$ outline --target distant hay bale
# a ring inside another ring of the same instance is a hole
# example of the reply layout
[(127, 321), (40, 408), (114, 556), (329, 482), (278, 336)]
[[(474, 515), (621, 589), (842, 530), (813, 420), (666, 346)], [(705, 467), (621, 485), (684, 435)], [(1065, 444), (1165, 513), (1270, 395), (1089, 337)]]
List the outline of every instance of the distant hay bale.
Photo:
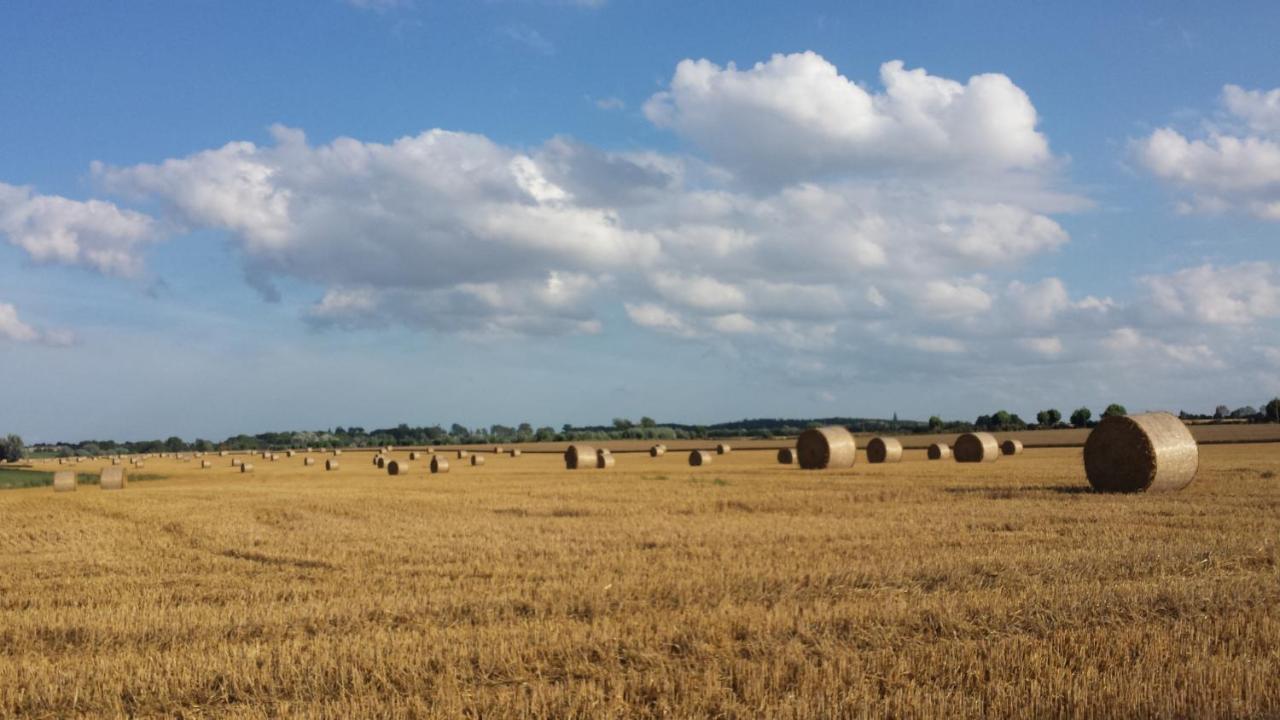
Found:
[(593, 468), (596, 464), (597, 453), (595, 449), (589, 446), (581, 445), (570, 445), (564, 453), (564, 457), (566, 469), (572, 470)]
[(417, 461), (420, 457), (420, 453), (416, 451), (409, 452), (409, 461)]
[(790, 448), (781, 448), (777, 454), (777, 459), (780, 464), (785, 464), (790, 465), (795, 463), (795, 456), (796, 454), (794, 450)]
[(295, 451), (293, 450), (288, 450), (286, 454), (287, 454), (287, 457), (291, 458), (295, 456)]
[(1084, 462), (1088, 481), (1095, 490), (1105, 492), (1173, 491), (1183, 489), (1193, 481), (1198, 469), (1198, 445), (1185, 424), (1177, 417), (1167, 413), (1148, 413), (1128, 416), (1105, 417), (1089, 434), (1084, 449)]
[(408, 473), (410, 469), (409, 463), (396, 460), (392, 460), (386, 463), (386, 468), (388, 475), (394, 476)]
[(501, 454), (504, 452), (504, 448), (502, 446), (498, 445), (493, 448), (493, 453), (496, 455)]
[(599, 454), (597, 457), (597, 469), (604, 469), (613, 468), (616, 463), (615, 457), (611, 454)]
[(609, 456), (613, 455), (610, 450), (605, 448), (601, 448), (596, 450), (597, 459), (601, 457)]
[(797, 439), (797, 460), (802, 469), (849, 468), (854, 466), (856, 459), (856, 438), (843, 426), (826, 426), (804, 430)]
[(470, 455), (469, 451), (465, 450), (457, 450), (456, 453), (456, 459), (467, 459)]
[(125, 473), (123, 467), (113, 466), (102, 469), (100, 476), (100, 488), (103, 490), (124, 490), (127, 484)]
[(75, 491), (77, 488), (77, 483), (76, 474), (71, 471), (58, 471), (54, 474), (53, 483), (53, 490), (56, 492), (62, 492)]
[(112, 458), (111, 463), (113, 465), (119, 465), (120, 463), (120, 459), (118, 458)]
[(449, 463), (445, 458), (439, 455), (433, 455), (430, 465), (430, 473), (445, 473), (449, 472)]
[(388, 461), (386, 457), (382, 456), (378, 456), (375, 462), (376, 466), (381, 469), (385, 467)]
[(901, 442), (897, 438), (887, 437), (875, 437), (866, 446), (868, 462), (877, 464), (882, 463), (895, 463), (901, 461), (903, 450)]
[(950, 459), (952, 456), (952, 450), (950, 446), (944, 443), (932, 443), (927, 450), (927, 456), (929, 460), (935, 460)]
[(143, 461), (139, 461), (133, 466), (137, 469), (140, 469), (145, 467), (145, 463)]
[(338, 461), (334, 459), (327, 459), (325, 463), (325, 467), (326, 471), (335, 471), (339, 469), (340, 465)]
[(1000, 455), (1000, 450), (997, 440), (992, 434), (984, 432), (962, 434), (955, 442), (953, 449), (953, 455), (956, 462), (967, 463), (996, 462)]
[(721, 443), (716, 446), (716, 454), (721, 455), (729, 454), (731, 451), (731, 446), (725, 443)]
[(243, 461), (242, 459), (233, 457), (231, 460), (231, 466), (234, 467), (239, 466)]
[(689, 465), (694, 467), (708, 465), (711, 463), (714, 456), (711, 452), (702, 450), (693, 450), (690, 454), (688, 459)]
[(514, 448), (509, 451), (509, 456), (513, 458), (520, 457), (523, 452), (519, 449)]
[(1001, 453), (1004, 455), (1017, 455), (1023, 453), (1023, 444), (1020, 440), (1010, 439), (1001, 443)]
[(201, 460), (201, 469), (209, 469), (213, 467), (213, 463), (208, 460)]
[(649, 449), (649, 453), (651, 457), (659, 457), (665, 454), (666, 450), (665, 446), (658, 444), (659, 445), (654, 445)]
[(253, 464), (246, 462), (242, 462), (240, 466), (241, 473), (249, 473), (253, 472), (254, 468)]
[(472, 455), (470, 458), (471, 466), (481, 466), (485, 464), (485, 457), (481, 455)]
[(332, 455), (336, 457), (337, 456), (341, 456), (343, 451), (340, 449), (336, 448), (332, 450)]
[(313, 466), (315, 463), (315, 459), (309, 456), (304, 458), (304, 466)]
[(228, 454), (228, 452), (224, 450), (225, 451), (220, 451), (219, 456), (222, 457), (226, 457)]

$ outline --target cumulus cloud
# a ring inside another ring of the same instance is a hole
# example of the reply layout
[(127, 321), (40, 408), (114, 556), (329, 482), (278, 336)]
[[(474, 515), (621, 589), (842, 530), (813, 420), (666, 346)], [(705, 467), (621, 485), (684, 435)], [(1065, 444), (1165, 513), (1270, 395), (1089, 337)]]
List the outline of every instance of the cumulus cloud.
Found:
[(1178, 207), (1185, 212), (1216, 212), (1241, 209), (1263, 219), (1280, 220), (1280, 89), (1264, 92), (1227, 85), (1220, 101), (1228, 119), (1225, 128), (1212, 125), (1206, 128), (1201, 137), (1189, 137), (1174, 129), (1165, 127), (1134, 143), (1134, 151), (1140, 163), (1156, 177), (1189, 193)]
[(40, 330), (22, 321), (15, 306), (8, 303), (0, 303), (0, 340), (7, 340), (19, 343), (38, 343), (53, 346), (63, 346), (71, 344), (74, 340), (72, 335), (66, 331), (56, 330)]
[(1280, 270), (1265, 261), (1217, 267), (1209, 263), (1168, 274), (1142, 277), (1140, 282), (1146, 287), (1149, 311), (1162, 319), (1213, 325), (1244, 325), (1263, 319), (1280, 317)]
[(136, 276), (142, 268), (141, 251), (146, 244), (155, 239), (155, 223), (147, 215), (98, 200), (78, 201), (59, 196), (38, 194), (30, 187), (10, 185), (0, 182), (0, 233), (38, 262), (85, 266), (104, 273), (120, 276)]

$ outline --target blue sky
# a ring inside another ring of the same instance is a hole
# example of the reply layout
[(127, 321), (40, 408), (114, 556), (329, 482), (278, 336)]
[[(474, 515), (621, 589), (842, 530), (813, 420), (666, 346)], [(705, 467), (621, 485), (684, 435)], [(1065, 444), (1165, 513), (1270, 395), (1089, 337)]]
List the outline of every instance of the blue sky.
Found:
[(1274, 45), (1280, 12), (1272, 3), (1073, 4), (1054, 7), (1024, 3), (762, 4), (523, 0), (455, 3), (321, 0), (317, 2), (17, 2), (0, 5), (0, 364), (6, 379), (0, 426), (32, 440), (196, 436), (347, 425), (605, 422), (618, 415), (698, 422), (760, 416), (977, 416), (1003, 407), (1021, 413), (1121, 401), (1134, 410), (1256, 405), (1280, 390), (1280, 59)]

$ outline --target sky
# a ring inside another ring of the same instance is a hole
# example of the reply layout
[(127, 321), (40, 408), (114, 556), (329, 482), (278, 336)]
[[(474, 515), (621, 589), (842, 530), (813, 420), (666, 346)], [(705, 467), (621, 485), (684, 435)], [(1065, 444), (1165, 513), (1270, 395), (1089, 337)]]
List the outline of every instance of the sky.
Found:
[(1257, 406), (1280, 392), (1280, 5), (1267, 2), (1077, 2), (728, 3), (619, 0), (348, 0), (49, 2), (0, 3), (0, 429), (33, 441), (199, 437), (346, 426), (608, 423), (615, 416), (701, 424), (750, 417), (946, 417), (1125, 404), (1130, 410)]

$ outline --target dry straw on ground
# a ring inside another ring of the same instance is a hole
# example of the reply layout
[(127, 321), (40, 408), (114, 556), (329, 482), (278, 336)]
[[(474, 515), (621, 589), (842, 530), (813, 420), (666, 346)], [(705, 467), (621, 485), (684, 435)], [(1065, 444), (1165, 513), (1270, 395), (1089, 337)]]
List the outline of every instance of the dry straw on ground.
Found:
[(1105, 417), (1090, 434), (1084, 448), (1084, 464), (1089, 483), (1097, 490), (1105, 492), (1131, 492), (1180, 490), (1194, 481), (1199, 465), (1199, 453), (1197, 443), (1183, 422), (1169, 413), (1148, 413), (1139, 415)]
[(1002, 442), (1000, 447), (1002, 455), (1017, 455), (1023, 453), (1023, 443), (1019, 440), (1013, 439), (1009, 439)]
[(841, 468), (850, 468), (855, 464), (857, 447), (855, 437), (843, 426), (826, 426), (807, 429), (797, 438), (797, 459), (801, 468), (808, 469)]
[(125, 488), (127, 484), (125, 472), (123, 468), (118, 466), (112, 466), (102, 469), (100, 476), (100, 488), (104, 490), (121, 490)]
[(570, 470), (581, 469), (585, 469), (595, 467), (597, 454), (595, 449), (591, 446), (579, 445), (570, 445), (564, 452), (565, 467)]
[(944, 443), (932, 443), (927, 450), (927, 458), (930, 460), (937, 460), (950, 459), (952, 456), (952, 450), (950, 446)]
[(869, 441), (866, 447), (868, 462), (873, 463), (893, 463), (901, 461), (903, 453), (902, 443), (897, 438), (887, 437), (877, 437)]
[(778, 450), (777, 455), (777, 461), (781, 464), (785, 464), (790, 465), (795, 463), (795, 451), (791, 448), (783, 448)]
[(448, 473), (450, 467), (448, 462), (442, 455), (433, 455), (430, 464), (430, 473)]
[(77, 488), (77, 483), (76, 474), (72, 471), (58, 471), (54, 473), (53, 484), (53, 490), (56, 492), (62, 492), (75, 491)]
[(953, 454), (956, 462), (966, 463), (983, 462), (995, 462), (1000, 456), (1000, 450), (997, 440), (992, 434), (984, 432), (962, 434), (956, 441), (953, 447)]

